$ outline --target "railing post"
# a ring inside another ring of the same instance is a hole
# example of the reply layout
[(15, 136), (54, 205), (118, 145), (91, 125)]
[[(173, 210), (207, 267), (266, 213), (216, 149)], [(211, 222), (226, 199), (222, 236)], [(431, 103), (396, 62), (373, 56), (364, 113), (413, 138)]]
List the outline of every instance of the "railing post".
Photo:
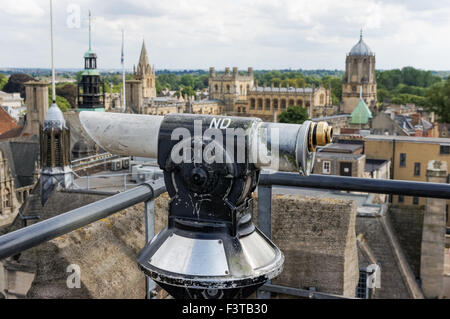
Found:
[(258, 227), (270, 240), (271, 236), (271, 215), (272, 193), (272, 185), (259, 185), (258, 188)]
[(127, 178), (127, 174), (124, 174), (124, 191), (128, 190), (127, 189), (127, 183), (126, 185)]
[[(258, 185), (258, 228), (269, 238), (271, 238), (271, 223), (272, 189), (272, 185)], [(271, 299), (271, 293), (267, 291), (261, 290), (257, 290), (257, 299)], [(270, 280), (266, 283), (270, 284)]]
[[(154, 210), (155, 208), (154, 203), (154, 199), (149, 201), (145, 202), (145, 234), (146, 244), (149, 244), (155, 235), (155, 214)], [(155, 295), (156, 283), (147, 276), (146, 276), (146, 292), (145, 299), (155, 299), (156, 297)]]

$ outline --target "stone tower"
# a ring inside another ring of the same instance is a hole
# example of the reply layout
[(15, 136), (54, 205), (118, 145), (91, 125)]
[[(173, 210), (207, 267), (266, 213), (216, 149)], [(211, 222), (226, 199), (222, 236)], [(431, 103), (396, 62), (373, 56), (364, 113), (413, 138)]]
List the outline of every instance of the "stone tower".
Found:
[(46, 113), (47, 113), (49, 103), (48, 96), (48, 82), (39, 82), (31, 81), (25, 83), (26, 101), (27, 110), (25, 127), (22, 134), (25, 135), (34, 135), (38, 136), (40, 127), (43, 125)]
[(81, 79), (78, 85), (78, 111), (105, 111), (105, 93), (104, 84), (100, 77), (100, 74), (97, 69), (97, 54), (92, 50), (91, 37), (91, 15), (89, 11), (89, 49), (84, 56), (85, 63), (84, 64), (84, 70), (81, 75)]
[(239, 101), (244, 101), (247, 99), (247, 95), (254, 87), (254, 72), (252, 67), (249, 67), (247, 74), (240, 75), (237, 67), (233, 67), (232, 72), (228, 66), (223, 74), (217, 74), (214, 67), (210, 67), (209, 84), (209, 96), (211, 100), (218, 100), (224, 103), (226, 113), (230, 113), (234, 111), (234, 104)]
[(359, 88), (362, 87), (362, 96), (365, 103), (373, 110), (377, 108), (377, 87), (375, 69), (375, 54), (371, 51), (369, 47), (363, 40), (363, 35), (361, 30), (360, 40), (351, 50), (346, 59), (346, 71), (342, 89), (342, 99), (341, 110), (343, 113), (350, 114), (358, 104), (360, 100), (360, 95)]
[(144, 40), (143, 42), (140, 57), (135, 76), (135, 79), (142, 82), (142, 95), (144, 99), (152, 98), (156, 97), (156, 85), (155, 80), (156, 82), (155, 68), (150, 66)]
[(41, 170), (40, 174), (41, 192), (41, 202), (43, 206), (55, 188), (59, 185), (64, 188), (68, 188), (72, 186), (73, 182), (73, 177), (70, 162), (70, 132), (62, 113), (58, 106), (54, 103), (49, 109), (43, 124), (40, 129), (40, 152)]

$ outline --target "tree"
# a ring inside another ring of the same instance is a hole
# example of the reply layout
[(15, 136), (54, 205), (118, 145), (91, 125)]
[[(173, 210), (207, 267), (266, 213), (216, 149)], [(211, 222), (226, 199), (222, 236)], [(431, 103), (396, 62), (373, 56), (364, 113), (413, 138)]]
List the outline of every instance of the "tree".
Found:
[[(71, 109), (71, 106), (69, 102), (63, 97), (57, 95), (56, 98), (56, 103), (62, 112), (65, 112)], [(49, 99), (48, 97), (49, 103), (49, 107), (51, 106), (52, 102), (52, 95), (50, 91), (49, 94)]]
[(2, 90), (4, 86), (5, 86), (8, 81), (7, 75), (6, 77), (4, 74), (0, 74), (0, 90)]
[(26, 98), (25, 93), (25, 87), (24, 83), (35, 80), (33, 78), (33, 77), (23, 73), (15, 73), (10, 76), (7, 83), (3, 86), (3, 91), (7, 93), (20, 93), (20, 94), (22, 98)]
[(64, 98), (69, 102), (71, 107), (75, 109), (77, 101), (78, 90), (76, 86), (70, 83), (67, 83), (62, 85), (58, 85), (56, 88), (56, 94)]
[(309, 119), (308, 113), (306, 109), (302, 107), (296, 106), (289, 106), (287, 110), (282, 112), (279, 117), (279, 122), (282, 123), (302, 124), (305, 121)]
[(438, 121), (442, 123), (450, 123), (450, 77), (444, 82), (437, 83), (428, 89), (426, 96), (426, 109), (429, 111), (435, 112), (438, 117)]

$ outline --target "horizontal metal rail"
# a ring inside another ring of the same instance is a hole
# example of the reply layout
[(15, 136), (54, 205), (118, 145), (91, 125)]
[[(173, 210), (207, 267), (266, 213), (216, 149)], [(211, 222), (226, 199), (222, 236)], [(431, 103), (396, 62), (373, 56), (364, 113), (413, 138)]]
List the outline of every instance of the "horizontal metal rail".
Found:
[(260, 185), (267, 186), (273, 185), (312, 188), (316, 188), (334, 190), (352, 191), (385, 194), (412, 196), (434, 198), (450, 199), (450, 184), (393, 180), (382, 179), (360, 178), (336, 176), (317, 175), (303, 176), (293, 173), (262, 173), (260, 179)]
[(73, 210), (4, 235), (0, 237), (0, 260), (17, 254), (25, 250), (65, 234), (99, 220), (107, 217), (121, 210), (142, 202), (148, 201), (156, 198), (166, 190), (163, 178), (155, 181), (142, 184), (135, 188)]
[(355, 299), (355, 298), (338, 295), (331, 294), (319, 292), (314, 291), (282, 286), (271, 284), (266, 284), (259, 288), (262, 291), (277, 293), (312, 299)]

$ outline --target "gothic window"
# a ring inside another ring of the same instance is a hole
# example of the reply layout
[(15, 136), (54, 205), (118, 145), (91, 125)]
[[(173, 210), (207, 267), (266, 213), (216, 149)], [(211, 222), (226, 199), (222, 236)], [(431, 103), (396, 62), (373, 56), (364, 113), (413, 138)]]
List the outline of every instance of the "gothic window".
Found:
[(303, 107), (303, 100), (297, 100), (297, 105)]
[(241, 111), (241, 108), (239, 106), (238, 108), (238, 113), (242, 112)]
[(37, 111), (37, 89), (35, 88), (33, 88), (33, 95), (34, 99), (33, 103), (34, 101), (33, 105), (34, 111)]
[(270, 99), (266, 99), (265, 102), (265, 108), (266, 110), (270, 110), (271, 103), (269, 102), (271, 102)]
[(295, 101), (291, 99), (290, 101), (289, 99), (289, 106), (294, 106), (295, 102)]
[(5, 188), (4, 191), (3, 196), (4, 194), (4, 207), (11, 207), (11, 194), (9, 189), (7, 188)]
[(215, 92), (218, 92), (219, 91), (218, 86), (216, 83), (215, 88)]
[(352, 86), (352, 92), (356, 92), (357, 89), (356, 86)]
[(230, 85), (227, 85), (226, 88), (227, 89), (227, 93), (230, 93)]
[(273, 107), (274, 109), (278, 109), (279, 101), (278, 99), (274, 99), (273, 102)]
[(258, 102), (258, 109), (261, 110), (262, 110), (263, 106), (263, 99), (259, 98), (257, 102)]
[(255, 99), (253, 98), (251, 99), (250, 100), (250, 107), (251, 109), (255, 109)]
[(286, 101), (287, 100), (283, 99), (281, 101), (281, 109), (285, 109), (286, 107)]

